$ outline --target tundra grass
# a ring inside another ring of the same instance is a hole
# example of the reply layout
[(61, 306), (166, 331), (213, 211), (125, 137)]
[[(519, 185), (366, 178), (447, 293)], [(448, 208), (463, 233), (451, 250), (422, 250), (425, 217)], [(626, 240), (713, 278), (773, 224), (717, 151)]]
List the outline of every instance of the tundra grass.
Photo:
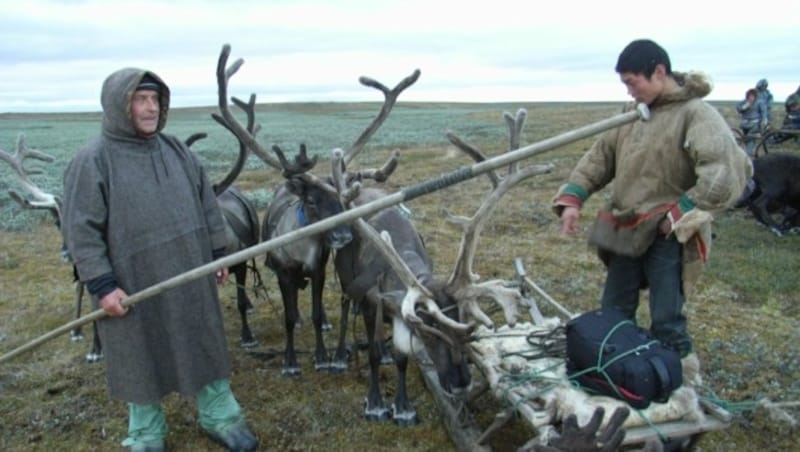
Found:
[[(770, 416), (756, 401), (796, 402), (800, 399), (800, 355), (797, 350), (800, 280), (797, 276), (800, 236), (776, 237), (744, 211), (728, 211), (717, 217), (710, 264), (686, 307), (706, 386), (704, 395), (730, 409), (735, 420), (727, 430), (705, 434), (698, 448), (705, 451), (790, 450), (796, 448), (797, 426)], [(409, 394), (421, 418), (420, 425), (409, 428), (367, 422), (362, 415), (368, 375), (367, 358), (362, 350), (354, 354), (344, 375), (316, 373), (311, 362), (314, 344), (308, 291), (301, 292), (301, 312), (304, 322), (295, 335), (303, 374), (298, 380), (280, 377), (284, 343), (283, 312), (275, 278), (256, 260), (268, 291), (254, 301), (250, 323), (259, 346), (249, 351), (238, 347), (239, 321), (232, 281), (221, 289), (226, 331), (233, 362), (232, 386), (265, 450), (451, 450), (455, 449), (416, 368), (410, 365)], [(125, 404), (107, 398), (104, 363), (88, 364), (82, 358), (90, 349), (91, 330), (87, 325), (85, 342), (71, 342), (68, 336), (59, 337), (0, 366), (0, 451), (119, 450), (127, 428)], [(604, 199), (600, 192), (584, 206), (581, 238), (563, 238), (549, 206), (552, 195), (593, 140), (588, 138), (522, 163), (554, 163), (554, 172), (526, 180), (507, 194), (484, 229), (473, 269), (484, 278), (514, 278), (513, 259), (521, 256), (529, 276), (560, 304), (577, 313), (597, 306), (605, 270), (586, 243), (586, 228)], [(74, 318), (74, 289), (70, 267), (59, 259), (60, 237), (48, 215), (26, 215), (25, 227), (0, 231), (0, 349), (4, 353)], [(446, 213), (471, 216), (490, 183), (481, 177), (407, 203), (434, 260), (437, 277), (449, 276), (459, 245), (460, 231), (446, 221)], [(617, 106), (602, 104), (529, 104), (523, 145), (607, 117), (618, 110)], [(446, 143), (433, 140), (425, 144), (402, 146), (400, 166), (386, 186), (391, 191), (472, 163)], [(465, 105), (448, 106), (464, 125), (459, 137), (494, 155), (505, 146), (503, 108), (482, 106), (471, 111)], [(164, 401), (170, 428), (167, 446), (176, 451), (216, 450), (216, 446), (203, 436), (197, 424), (195, 402), (172, 395)], [(248, 194), (258, 198), (261, 216), (279, 176), (254, 162), (238, 180)], [(491, 438), (491, 446), (498, 451), (515, 450), (535, 434), (524, 422), (516, 419)], [(334, 327), (325, 344), (332, 349), (338, 333), (339, 284), (330, 268), (325, 291), (325, 307)], [(487, 427), (501, 406), (492, 396), (484, 395), (472, 407), (480, 424)], [(353, 166), (379, 167), (394, 145), (369, 147)], [(290, 106), (305, 117), (338, 113), (335, 105)], [(396, 391), (394, 368), (381, 368), (381, 382), (385, 399), (391, 399)], [(349, 319), (349, 340), (365, 341), (362, 319)], [(407, 105), (407, 117), (436, 115), (421, 104)], [(496, 131), (479, 137), (483, 122), (494, 124)], [(558, 315), (543, 299), (538, 302), (546, 315)], [(787, 406), (784, 413), (797, 418), (799, 409)], [(371, 118), (359, 104), (360, 122)], [(0, 135), (3, 150), (14, 139)], [(231, 154), (237, 147), (226, 137)], [(31, 147), (44, 147), (29, 138)], [(646, 307), (639, 315), (646, 320)]]

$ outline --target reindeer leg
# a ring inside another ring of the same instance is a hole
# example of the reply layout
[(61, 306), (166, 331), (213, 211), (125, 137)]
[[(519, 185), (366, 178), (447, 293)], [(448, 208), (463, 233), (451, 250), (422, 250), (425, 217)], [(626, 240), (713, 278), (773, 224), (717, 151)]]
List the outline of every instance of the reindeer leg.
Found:
[(362, 302), (362, 310), (368, 342), (368, 350), (370, 371), (369, 384), (367, 395), (365, 402), (365, 409), (364, 413), (367, 420), (383, 422), (391, 419), (391, 414), (382, 397), (380, 389), (379, 376), (379, 371), (381, 356), (381, 351), (375, 338), (376, 312), (373, 303), (369, 302)]
[[(93, 322), (93, 343), (92, 348), (88, 354), (85, 357), (86, 362), (93, 363), (100, 361), (103, 357), (102, 352), (102, 346), (100, 336), (98, 332), (97, 321)], [(85, 286), (81, 281), (76, 281), (76, 318), (80, 318), (82, 309), (82, 301), (85, 290)], [(81, 341), (85, 338), (80, 327), (76, 327), (71, 333), (71, 341)]]
[(783, 230), (789, 233), (798, 233), (798, 228), (800, 225), (800, 210), (788, 206), (783, 209), (784, 213), (784, 219), (782, 225)]
[(754, 201), (750, 205), (750, 209), (757, 221), (768, 227), (774, 233), (780, 237), (784, 234), (780, 227), (772, 218), (768, 211), (768, 206), (771, 198), (768, 194), (764, 192)]
[(92, 363), (98, 362), (102, 360), (103, 356), (102, 351), (102, 345), (98, 329), (97, 321), (93, 321), (93, 344), (92, 349), (89, 354), (87, 354), (85, 358), (87, 362)]
[(377, 314), (378, 320), (376, 324), (376, 331), (375, 340), (380, 349), (381, 355), (381, 365), (390, 365), (395, 363), (388, 340), (385, 337), (382, 319), (384, 318), (382, 304), (377, 304)]
[(244, 348), (252, 348), (258, 345), (252, 334), (248, 321), (248, 311), (252, 309), (252, 305), (246, 292), (246, 287), (247, 267), (245, 262), (232, 267), (234, 273), (237, 286), (237, 306), (241, 320), (241, 340), (240, 345)]
[[(268, 295), (267, 290), (264, 285), (260, 272), (257, 267), (255, 259), (251, 259), (251, 263), (248, 267), (252, 273), (253, 277), (253, 290), (255, 294), (256, 298), (264, 298), (269, 299)], [(248, 313), (252, 312), (253, 306), (251, 303), (248, 307)], [(248, 302), (250, 301), (248, 298)]]
[(350, 298), (344, 294), (341, 295), (341, 314), (339, 323), (340, 327), (338, 343), (336, 351), (330, 367), (330, 372), (338, 374), (346, 371), (348, 366), (348, 359), (351, 352), (347, 346), (346, 341), (348, 314), (350, 307)]
[(323, 332), (327, 332), (332, 331), (333, 327), (332, 324), (328, 318), (324, 308), (324, 304), (320, 304), (321, 320), (321, 329)]
[(379, 343), (380, 348), (381, 352), (381, 365), (390, 365), (395, 362), (392, 351), (391, 344), (391, 338), (388, 339), (384, 337)]
[(392, 409), (392, 413), (395, 424), (399, 426), (412, 426), (419, 423), (419, 419), (415, 410), (407, 397), (406, 380), (408, 361), (408, 356), (398, 351), (394, 355), (394, 359), (396, 363), (397, 371), (397, 385), (395, 399)]
[(314, 325), (315, 335), (315, 370), (320, 371), (328, 371), (330, 368), (330, 360), (324, 343), (323, 332), (323, 322), (327, 322), (324, 312), (322, 296), (325, 280), (325, 266), (323, 265), (321, 269), (317, 269), (312, 273), (312, 319)]
[(298, 318), (297, 300), (298, 290), (292, 283), (293, 278), (283, 272), (278, 276), (278, 280), (284, 305), (284, 321), (286, 333), (286, 344), (283, 367), (280, 374), (285, 377), (299, 377), (301, 374), (301, 369), (298, 365), (294, 346), (294, 331)]
[[(76, 281), (76, 319), (81, 317), (82, 305), (82, 301), (84, 290), (84, 284), (79, 281)], [(81, 326), (76, 326), (72, 331), (70, 335), (72, 342), (81, 341), (85, 338), (84, 337)]]
[[(320, 285), (320, 301), (319, 306), (321, 327), (321, 331), (326, 332), (332, 331), (333, 327), (327, 316), (324, 305), (322, 301), (322, 292), (324, 285), (325, 276), (323, 270), (322, 282)], [(322, 259), (322, 268), (324, 269), (328, 261), (329, 251), (326, 250)]]

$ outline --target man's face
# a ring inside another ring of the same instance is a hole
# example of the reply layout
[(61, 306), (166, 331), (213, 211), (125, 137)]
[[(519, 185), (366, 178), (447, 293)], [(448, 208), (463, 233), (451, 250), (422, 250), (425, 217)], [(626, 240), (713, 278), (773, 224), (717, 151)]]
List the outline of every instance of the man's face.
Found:
[(650, 79), (643, 74), (635, 74), (631, 72), (625, 72), (620, 74), (620, 79), (627, 89), (628, 94), (638, 102), (649, 105), (664, 91), (665, 85), (665, 71), (663, 65), (657, 65), (655, 70)]
[(159, 93), (152, 90), (140, 90), (134, 92), (131, 102), (131, 118), (134, 129), (138, 135), (145, 137), (155, 134), (158, 129), (160, 108), (159, 101)]

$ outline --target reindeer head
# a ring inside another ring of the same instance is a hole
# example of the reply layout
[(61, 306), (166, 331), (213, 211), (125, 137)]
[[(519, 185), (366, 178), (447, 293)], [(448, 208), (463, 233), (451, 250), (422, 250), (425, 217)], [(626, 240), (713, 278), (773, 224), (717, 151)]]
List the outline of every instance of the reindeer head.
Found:
[(20, 133), (17, 138), (16, 149), (13, 155), (0, 149), (0, 160), (5, 161), (14, 172), (19, 183), (31, 196), (26, 197), (15, 190), (9, 190), (9, 196), (24, 209), (44, 209), (50, 211), (54, 218), (57, 226), (60, 225), (61, 200), (58, 196), (44, 191), (31, 180), (29, 176), (42, 173), (40, 169), (27, 169), (24, 162), (28, 159), (34, 159), (48, 163), (54, 161), (53, 157), (37, 150), (30, 149), (26, 146), (24, 134)]
[[(468, 335), (459, 336), (459, 340), (451, 341), (443, 340), (439, 335), (427, 333), (423, 330), (420, 330), (421, 337), (426, 345), (426, 349), (436, 369), (440, 385), (446, 391), (452, 393), (464, 390), (468, 387), (471, 381), (471, 375), (468, 364), (466, 346), (468, 339)], [(428, 286), (438, 307), (445, 316), (453, 321), (458, 321), (459, 312), (457, 300), (447, 291), (445, 286), (439, 282), (434, 282)], [(429, 326), (436, 331), (447, 330), (447, 327), (439, 322), (436, 317), (426, 312), (422, 311), (418, 313), (424, 324)]]
[[(6, 162), (16, 174), (17, 182), (28, 192), (29, 197), (24, 196), (15, 190), (9, 190), (9, 196), (24, 209), (43, 209), (49, 211), (53, 217), (56, 227), (61, 228), (61, 216), (62, 202), (59, 196), (46, 192), (36, 185), (28, 176), (42, 172), (36, 169), (29, 169), (25, 167), (25, 160), (29, 158), (51, 163), (55, 158), (42, 152), (27, 148), (24, 135), (20, 133), (17, 139), (17, 149), (13, 155), (0, 149), (0, 159)], [(61, 248), (61, 258), (66, 262), (70, 262), (71, 258), (64, 242)]]
[[(301, 226), (341, 213), (344, 209), (338, 193), (330, 181), (318, 178), (309, 171), (316, 165), (317, 157), (308, 158), (306, 145), (301, 143), (299, 153), (297, 154), (293, 163), (289, 162), (284, 153), (278, 145), (272, 147), (282, 167), (282, 175), (287, 179), (283, 187), (301, 200), (297, 213)], [(332, 249), (340, 249), (353, 239), (351, 225), (343, 224), (329, 230), (325, 234), (326, 245)]]

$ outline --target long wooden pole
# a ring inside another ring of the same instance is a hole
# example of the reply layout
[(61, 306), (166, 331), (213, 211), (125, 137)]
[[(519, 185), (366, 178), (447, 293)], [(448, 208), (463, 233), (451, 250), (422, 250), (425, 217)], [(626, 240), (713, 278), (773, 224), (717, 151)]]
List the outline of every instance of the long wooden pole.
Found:
[[(130, 306), (172, 288), (250, 259), (301, 238), (308, 237), (389, 207), (443, 189), (485, 173), (570, 143), (623, 125), (641, 119), (646, 121), (649, 117), (649, 111), (646, 106), (640, 104), (637, 109), (611, 117), (501, 155), (453, 171), (411, 186), (373, 201), (311, 224), (299, 229), (253, 246), (170, 278), (131, 295), (121, 303), (125, 306)], [(0, 363), (7, 361), (77, 327), (99, 319), (107, 315), (101, 308), (49, 332), (1, 356)]]

